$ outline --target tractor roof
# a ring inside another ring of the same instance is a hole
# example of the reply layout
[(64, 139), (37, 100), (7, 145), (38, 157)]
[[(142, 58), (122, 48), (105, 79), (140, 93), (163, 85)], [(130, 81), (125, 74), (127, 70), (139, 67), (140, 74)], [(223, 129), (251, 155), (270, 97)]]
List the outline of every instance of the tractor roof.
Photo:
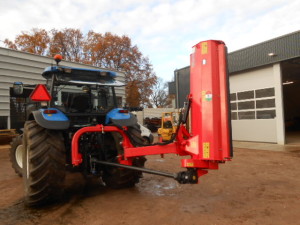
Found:
[(51, 79), (53, 74), (56, 76), (56, 80), (64, 84), (71, 84), (94, 85), (117, 86), (123, 86), (125, 85), (121, 82), (117, 81), (114, 79), (118, 76), (116, 72), (97, 69), (88, 69), (78, 68), (59, 66), (53, 66), (51, 67), (47, 67), (42, 74), (42, 76), (46, 79)]

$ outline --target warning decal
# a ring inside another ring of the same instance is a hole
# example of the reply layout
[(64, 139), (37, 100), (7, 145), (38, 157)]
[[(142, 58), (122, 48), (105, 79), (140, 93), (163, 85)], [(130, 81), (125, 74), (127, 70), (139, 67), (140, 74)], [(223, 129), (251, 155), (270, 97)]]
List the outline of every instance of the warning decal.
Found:
[(208, 142), (203, 142), (203, 158), (210, 158), (210, 143)]
[(212, 101), (212, 98), (213, 96), (211, 91), (202, 91), (202, 100), (205, 101)]
[(201, 54), (203, 55), (208, 53), (208, 43), (206, 42), (202, 42), (201, 45)]

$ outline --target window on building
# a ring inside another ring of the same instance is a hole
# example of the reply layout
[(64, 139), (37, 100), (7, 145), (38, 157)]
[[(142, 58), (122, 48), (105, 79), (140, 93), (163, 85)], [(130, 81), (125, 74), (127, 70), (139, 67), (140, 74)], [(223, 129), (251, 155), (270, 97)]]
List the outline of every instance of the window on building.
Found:
[(237, 110), (237, 103), (235, 101), (234, 103), (230, 103), (231, 109), (232, 110)]
[(237, 103), (238, 105), (238, 109), (241, 110), (251, 109), (255, 109), (255, 102), (253, 101), (247, 101), (243, 102), (239, 102)]
[(237, 99), (236, 94), (237, 93), (234, 93), (230, 94), (230, 99), (231, 101), (235, 101)]
[(231, 120), (244, 120), (267, 119), (272, 119), (276, 118), (275, 89), (273, 88), (264, 88), (266, 89), (261, 89), (244, 91), (230, 94)]
[(231, 112), (231, 120), (237, 120), (237, 112)]
[(255, 119), (255, 111), (244, 111), (242, 112), (238, 112), (238, 116), (239, 120), (251, 119)]
[(255, 90), (256, 99), (257, 98), (271, 97), (275, 96), (275, 89), (273, 88), (264, 88), (266, 89), (261, 89)]
[(257, 113), (256, 118), (259, 119), (274, 119), (276, 115), (276, 111), (274, 110), (264, 110), (260, 111), (255, 112)]
[(253, 99), (254, 97), (254, 91), (246, 91), (244, 92), (239, 92), (237, 93), (238, 99), (238, 100), (242, 100)]

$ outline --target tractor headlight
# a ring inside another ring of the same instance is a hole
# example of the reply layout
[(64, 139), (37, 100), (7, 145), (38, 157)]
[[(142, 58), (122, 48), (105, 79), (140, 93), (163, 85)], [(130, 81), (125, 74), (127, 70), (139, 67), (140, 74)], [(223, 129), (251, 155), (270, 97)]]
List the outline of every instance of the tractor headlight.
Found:
[(22, 95), (23, 93), (23, 83), (21, 82), (14, 82), (13, 86), (13, 90), (14, 94), (18, 95)]
[(107, 76), (108, 73), (106, 72), (100, 72), (100, 76), (104, 77)]
[(83, 86), (82, 89), (82, 91), (86, 93), (90, 92), (90, 88), (87, 86)]

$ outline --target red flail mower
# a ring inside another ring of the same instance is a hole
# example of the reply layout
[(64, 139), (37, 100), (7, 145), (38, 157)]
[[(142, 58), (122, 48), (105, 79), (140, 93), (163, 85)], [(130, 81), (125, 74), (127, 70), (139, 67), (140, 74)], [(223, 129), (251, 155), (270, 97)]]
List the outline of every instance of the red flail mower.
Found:
[[(218, 169), (220, 163), (224, 163), (233, 157), (229, 103), (229, 80), (227, 66), (227, 50), (225, 44), (221, 41), (210, 40), (199, 43), (193, 47), (194, 52), (190, 56), (190, 94), (186, 105), (182, 110), (177, 131), (170, 141), (163, 143), (157, 143), (150, 146), (135, 147), (126, 133), (127, 127), (122, 127), (98, 125), (80, 129), (75, 134), (72, 141), (72, 165), (77, 166), (82, 163), (82, 156), (79, 152), (79, 141), (82, 134), (90, 132), (118, 132), (122, 137), (122, 145), (124, 150), (124, 154), (118, 155), (118, 162), (116, 163), (101, 161), (95, 159), (93, 162), (109, 166), (118, 167), (174, 178), (180, 183), (198, 183), (198, 178), (208, 172), (207, 169)], [(164, 154), (176, 154), (180, 156), (190, 156), (189, 159), (181, 159), (181, 166), (187, 170), (175, 174), (132, 166), (134, 158), (149, 155), (162, 155)], [(190, 115), (191, 128), (189, 132), (186, 127)]]

